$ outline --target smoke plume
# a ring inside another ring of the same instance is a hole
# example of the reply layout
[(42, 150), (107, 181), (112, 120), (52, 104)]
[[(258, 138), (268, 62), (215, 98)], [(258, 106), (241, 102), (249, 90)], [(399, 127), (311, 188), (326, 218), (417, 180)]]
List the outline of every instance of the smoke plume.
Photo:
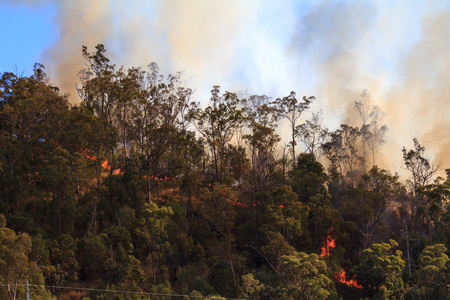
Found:
[[(166, 74), (184, 70), (189, 80), (188, 84), (196, 90), (195, 98), (206, 105), (211, 87), (218, 84), (224, 90), (235, 91), (246, 89), (252, 94), (266, 94), (272, 98), (283, 97), (295, 90), (299, 96), (317, 96), (311, 111), (323, 110), (324, 124), (334, 131), (342, 122), (355, 126), (362, 126), (353, 104), (366, 88), (372, 100), (387, 114), (385, 121), (389, 128), (383, 150), (377, 155), (381, 165), (396, 172), (402, 170), (401, 147), (412, 148), (412, 138), (417, 137), (434, 161), (443, 163), (443, 167), (450, 167), (449, 151), (450, 147), (450, 107), (448, 103), (450, 72), (450, 9), (445, 3), (422, 1), (388, 3), (384, 1), (315, 1), (311, 2), (285, 1), (211, 1), (207, 0), (139, 1), (112, 0), (50, 1), (59, 11), (55, 24), (60, 34), (60, 40), (43, 54), (43, 61), (50, 73), (53, 82), (63, 90), (71, 93), (71, 101), (79, 102), (74, 87), (77, 82), (77, 73), (83, 66), (80, 46), (85, 45), (92, 51), (97, 43), (103, 43), (108, 51), (107, 55), (116, 65), (145, 66), (154, 61), (159, 64), (162, 72)], [(47, 1), (20, 1), (20, 4), (38, 5)]]

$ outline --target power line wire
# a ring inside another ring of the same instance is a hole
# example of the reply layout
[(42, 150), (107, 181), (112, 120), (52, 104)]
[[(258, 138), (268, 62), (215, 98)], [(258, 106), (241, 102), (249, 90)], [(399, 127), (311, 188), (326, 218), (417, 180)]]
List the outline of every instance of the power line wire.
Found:
[[(90, 291), (94, 291), (108, 293), (115, 293), (134, 294), (154, 296), (163, 296), (184, 297), (204, 299), (205, 298), (210, 298), (212, 297), (204, 296), (191, 295), (175, 294), (157, 293), (141, 292), (134, 291), (114, 290), (102, 289), (90, 288), (74, 287), (62, 286), (48, 285), (28, 284), (28, 286), (33, 287), (44, 287), (50, 289), (68, 289), (75, 290)], [(223, 298), (227, 300), (247, 300), (242, 298), (230, 298), (219, 296), (217, 297)], [(9, 285), (4, 284), (0, 284), (0, 286), (6, 287)], [(24, 286), (27, 284), (16, 284), (19, 286)]]

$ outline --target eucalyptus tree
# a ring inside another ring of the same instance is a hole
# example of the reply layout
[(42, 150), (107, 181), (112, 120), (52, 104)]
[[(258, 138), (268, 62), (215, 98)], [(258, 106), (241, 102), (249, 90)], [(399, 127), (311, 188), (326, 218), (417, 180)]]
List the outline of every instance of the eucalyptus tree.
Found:
[(352, 186), (357, 178), (357, 174), (356, 174), (364, 159), (361, 155), (359, 149), (359, 142), (361, 135), (359, 128), (350, 126), (345, 124), (342, 124), (339, 129), (330, 134), (330, 140), (322, 145), (322, 149), (326, 157), (330, 162), (330, 172), (332, 177), (342, 177), (345, 181), (349, 180)]
[(429, 161), (425, 156), (425, 147), (421, 146), (417, 139), (415, 138), (413, 139), (414, 145), (414, 149), (410, 149), (409, 152), (404, 146), (402, 150), (404, 163), (406, 168), (411, 174), (412, 178), (410, 182), (412, 186), (412, 192), (414, 193), (421, 186), (428, 184), (431, 179), (436, 173), (439, 169), (439, 166), (433, 165)]
[(252, 189), (251, 194), (253, 199), (254, 194), (269, 187), (267, 185), (276, 172), (275, 168), (277, 164), (275, 153), (275, 149), (280, 139), (279, 135), (276, 132), (278, 118), (276, 108), (267, 96), (260, 96), (254, 95), (249, 97), (245, 104), (245, 112), (250, 132), (242, 137), (248, 142), (250, 151), (252, 171)]
[(33, 67), (33, 76), (32, 74), (31, 78), (38, 82), (44, 83), (44, 84), (48, 85), (50, 81), (49, 77), (47, 75), (44, 70), (45, 70), (45, 66), (43, 64), (39, 63), (35, 63)]
[(97, 115), (105, 122), (105, 126), (113, 126), (114, 120), (114, 112), (117, 102), (115, 98), (116, 80), (117, 73), (116, 75), (115, 65), (110, 63), (110, 59), (105, 56), (106, 50), (103, 44), (98, 44), (95, 48), (95, 52), (89, 53), (86, 46), (82, 46), (82, 54), (85, 61), (85, 68), (79, 72), (79, 77), (81, 82), (81, 86), (77, 86), (77, 92), (82, 101)]
[(359, 228), (363, 238), (362, 244), (364, 249), (369, 248), (372, 244), (382, 240), (382, 230), (384, 227), (384, 213), (402, 194), (403, 186), (399, 181), (396, 175), (393, 176), (387, 171), (374, 166), (368, 173), (362, 176), (362, 183), (358, 185), (355, 189), (351, 190), (344, 203), (345, 212), (349, 214)]
[[(77, 86), (77, 92), (83, 103), (96, 116), (101, 120), (98, 130), (106, 134), (101, 143), (97, 143), (96, 147), (90, 149), (97, 158), (96, 170), (98, 187), (100, 186), (100, 174), (102, 170), (102, 163), (106, 158), (111, 163), (118, 140), (117, 116), (118, 98), (120, 96), (118, 74), (115, 67), (105, 55), (106, 51), (104, 45), (98, 44), (95, 48), (95, 52), (90, 53), (86, 46), (82, 46), (82, 54), (85, 60), (85, 68), (79, 72), (79, 78), (82, 86)], [(103, 159), (101, 162), (100, 157)]]
[[(403, 253), (399, 250), (393, 250), (399, 245), (396, 241), (391, 239), (388, 243), (373, 244), (370, 248), (363, 251), (362, 256), (362, 260), (356, 268), (356, 275), (358, 279), (366, 288), (373, 288), (373, 282), (369, 282), (366, 286), (367, 280), (368, 275), (376, 278), (380, 278), (379, 293), (386, 293), (389, 298), (401, 300), (405, 291), (402, 276), (403, 270), (405, 266), (405, 262), (402, 257)], [(366, 272), (370, 269), (369, 274)]]
[(372, 165), (375, 165), (375, 154), (378, 153), (382, 146), (385, 142), (384, 137), (388, 129), (386, 125), (381, 123), (386, 115), (378, 106), (374, 106), (371, 111), (369, 116), (370, 118), (370, 122), (368, 126), (368, 131), (364, 139), (366, 141), (367, 145), (371, 152), (372, 156)]
[(127, 147), (129, 143), (132, 142), (129, 136), (134, 134), (129, 132), (132, 130), (131, 122), (132, 124), (133, 111), (136, 110), (139, 102), (145, 95), (143, 88), (146, 73), (136, 68), (131, 68), (126, 71), (122, 68), (117, 72), (117, 88), (115, 91), (117, 101), (115, 113), (115, 125), (118, 129), (123, 149), (123, 156), (127, 158), (129, 150)]
[[(193, 92), (191, 89), (183, 86), (183, 82), (182, 73), (179, 72), (175, 75), (164, 76), (159, 74), (159, 66), (155, 63), (149, 64), (149, 69), (144, 75), (141, 90), (133, 103), (129, 127), (129, 139), (133, 141), (140, 153), (146, 172), (147, 193), (149, 202), (151, 198), (150, 192), (152, 184), (152, 177), (163, 177), (168, 176), (173, 177), (182, 171), (176, 166), (182, 156), (180, 146), (184, 138), (188, 135), (186, 118), (187, 110), (190, 104), (190, 98)], [(156, 181), (157, 195), (159, 191), (159, 181)]]
[(355, 106), (362, 122), (361, 129), (362, 141), (362, 154), (365, 159), (366, 157), (366, 146), (370, 149), (372, 158), (372, 165), (375, 165), (375, 155), (381, 148), (381, 147), (385, 142), (384, 137), (388, 129), (386, 125), (382, 123), (386, 115), (378, 106), (374, 106), (366, 90), (364, 90), (359, 101), (354, 101)]
[[(430, 205), (434, 200), (436, 194), (433, 192), (434, 188), (432, 185), (428, 185), (439, 169), (439, 165), (434, 165), (425, 157), (425, 147), (421, 146), (417, 139), (413, 138), (414, 149), (407, 150), (404, 146), (402, 150), (404, 163), (406, 168), (410, 173), (411, 177), (407, 182), (410, 187), (409, 207), (405, 211), (405, 216), (410, 216), (415, 219), (416, 227), (419, 243), (420, 245), (423, 229), (424, 221), (429, 233), (429, 238), (431, 233), (430, 228), (432, 222), (428, 213), (431, 206)], [(437, 199), (441, 198), (437, 195)]]
[(295, 167), (296, 157), (295, 153), (297, 126), (299, 120), (303, 112), (309, 108), (312, 101), (316, 99), (314, 96), (307, 97), (305, 95), (300, 102), (296, 97), (296, 93), (292, 91), (289, 95), (282, 98), (277, 98), (275, 102), (277, 106), (278, 111), (281, 117), (288, 120), (291, 128), (291, 140), (290, 144), (292, 148), (292, 158), (293, 167)]
[(38, 267), (33, 262), (29, 261), (28, 255), (29, 255), (32, 249), (32, 243), (29, 234), (25, 233), (18, 233), (6, 227), (6, 221), (3, 215), (0, 213), (0, 279), (7, 289), (1, 289), (0, 294), (3, 299), (9, 299), (13, 300), (16, 299), (18, 292), (18, 288), (25, 278), (30, 274), (33, 269)]
[(321, 111), (312, 114), (311, 120), (307, 120), (302, 124), (296, 127), (297, 135), (298, 139), (303, 143), (306, 149), (305, 151), (309, 153), (313, 153), (317, 159), (320, 159), (321, 153), (321, 145), (326, 142), (329, 136), (328, 133), (328, 129), (321, 125), (322, 119), (321, 120), (322, 112)]
[(203, 136), (212, 156), (214, 173), (215, 181), (222, 182), (224, 179), (226, 147), (231, 141), (244, 119), (243, 110), (240, 106), (240, 100), (235, 93), (226, 92), (220, 96), (220, 86), (214, 86), (211, 92), (210, 105), (203, 109), (196, 107), (191, 108), (190, 113), (190, 118), (195, 121), (195, 126), (199, 133)]
[(167, 229), (170, 222), (170, 216), (174, 214), (170, 207), (160, 207), (151, 201), (145, 204), (138, 221), (138, 225), (135, 230), (136, 240), (136, 250), (143, 265), (151, 265), (153, 281), (155, 284), (157, 280), (157, 270), (161, 267), (161, 263), (164, 258), (163, 254), (167, 254), (170, 249), (170, 244), (168, 240), (168, 233)]
[(234, 259), (233, 259), (235, 239), (234, 230), (237, 219), (237, 212), (236, 207), (233, 203), (237, 195), (233, 189), (222, 184), (214, 183), (210, 188), (203, 188), (201, 191), (201, 197), (198, 206), (199, 217), (201, 222), (202, 222), (217, 234), (223, 240), (223, 246), (220, 247), (222, 253), (228, 262), (233, 279), (235, 285), (237, 282), (237, 278)]
[[(68, 104), (67, 97), (51, 86), (30, 77), (19, 78), (11, 73), (3, 73), (0, 80), (0, 159), (1, 167), (6, 171), (1, 173), (5, 178), (7, 184), (3, 189), (3, 198), (9, 204), (17, 204), (16, 200), (23, 191), (34, 187), (39, 178), (39, 172), (42, 165), (42, 158), (56, 147), (63, 127), (64, 119), (68, 110)], [(19, 188), (19, 184), (23, 184), (24, 189)]]
[(73, 178), (71, 170), (71, 165), (68, 158), (69, 154), (63, 149), (57, 148), (49, 154), (43, 162), (43, 167), (41, 171), (42, 183), (51, 196), (49, 198), (53, 200), (51, 205), (56, 213), (53, 212), (54, 217), (49, 220), (51, 224), (55, 220), (57, 230), (56, 231), (58, 236), (64, 233), (70, 233), (71, 229), (71, 225), (75, 211), (74, 207), (75, 201), (75, 191), (73, 188)]
[(421, 214), (421, 219), (425, 221), (428, 238), (430, 243), (443, 242), (448, 241), (449, 232), (449, 228), (445, 225), (448, 219), (450, 208), (450, 179), (445, 181), (439, 177), (434, 183), (419, 187), (417, 190), (417, 195), (420, 200), (420, 205), (417, 212)]
[(419, 269), (414, 273), (415, 283), (416, 283), (410, 291), (408, 291), (407, 295), (416, 295), (424, 299), (446, 299), (450, 292), (450, 259), (446, 253), (447, 249), (444, 244), (435, 244), (426, 247), (419, 256), (418, 261)]
[(89, 186), (89, 180), (86, 180), (89, 169), (94, 169), (96, 173), (97, 186), (100, 186), (100, 178), (102, 167), (100, 157), (96, 156), (100, 151), (101, 145), (111, 143), (111, 136), (109, 131), (105, 131), (101, 120), (90, 110), (82, 103), (77, 106), (73, 106), (68, 110), (61, 128), (61, 132), (57, 140), (62, 152), (59, 153), (67, 159), (71, 170), (74, 176), (75, 191), (79, 204), (81, 204), (81, 188)]
[(363, 137), (362, 140), (362, 147), (363, 157), (367, 156), (366, 155), (366, 143), (368, 131), (368, 124), (372, 107), (372, 104), (371, 99), (368, 94), (367, 89), (362, 92), (362, 93), (360, 97), (360, 101), (356, 100), (354, 102), (355, 107), (358, 112), (359, 115), (362, 122), (362, 125), (361, 125)]
[(326, 263), (320, 259), (318, 255), (313, 253), (309, 254), (302, 252), (296, 252), (292, 255), (288, 255), (282, 256), (279, 260), (283, 276), (286, 280), (287, 286), (291, 288), (294, 292), (289, 293), (293, 298), (306, 300), (319, 299), (326, 299), (338, 297), (337, 295), (333, 281), (328, 274)]

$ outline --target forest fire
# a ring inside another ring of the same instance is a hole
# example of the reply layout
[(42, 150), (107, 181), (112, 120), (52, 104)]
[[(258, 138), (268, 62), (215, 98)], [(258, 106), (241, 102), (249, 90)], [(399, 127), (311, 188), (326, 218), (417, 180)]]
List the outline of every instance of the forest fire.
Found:
[[(272, 1), (200, 1), (192, 6), (183, 1), (85, 1), (80, 5), (74, 1), (0, 0), (0, 12), (7, 25), (3, 31), (9, 46), (0, 48), (0, 101), (0, 275), (0, 299), (139, 298), (191, 298), (356, 299), (448, 299), (448, 274), (450, 243), (450, 205), (450, 108), (447, 99), (450, 75), (450, 1), (420, 1), (415, 5), (382, 1), (309, 1), (307, 6), (288, 0), (281, 5)], [(32, 42), (35, 35), (48, 37), (45, 44)]]
[(107, 159), (102, 163), (102, 167), (105, 169), (109, 170), (111, 169), (111, 165), (109, 163)]
[[(235, 206), (238, 206), (244, 208), (250, 207), (245, 203), (239, 202), (239, 198), (235, 198), (234, 200), (226, 198), (228, 199), (225, 200)], [(260, 204), (260, 201), (256, 202), (258, 203), (254, 203), (250, 206), (255, 207)], [(282, 208), (284, 208), (284, 206), (280, 205), (278, 205)]]
[[(109, 163), (110, 162), (106, 159), (102, 164), (102, 167), (107, 170), (111, 170), (112, 167), (111, 166)], [(122, 175), (125, 173), (123, 172), (122, 172), (120, 168), (117, 169), (112, 171), (112, 174), (117, 175)]]
[[(149, 178), (149, 179), (157, 181), (176, 181), (181, 182), (182, 180), (178, 178), (173, 178), (165, 176), (166, 177), (159, 177), (151, 175)], [(147, 175), (144, 175), (144, 178), (148, 179)]]
[(96, 160), (96, 156), (94, 155), (90, 155), (90, 154), (89, 150), (85, 149), (81, 150), (81, 153), (87, 158), (92, 160)]
[[(343, 268), (341, 271), (334, 274), (334, 277), (340, 282), (347, 285), (347, 286), (362, 289), (363, 287), (357, 283), (358, 282), (354, 279), (347, 279), (346, 277), (346, 273)], [(330, 236), (332, 235), (328, 234), (326, 238), (326, 242), (324, 246), (321, 249), (320, 258), (331, 255), (330, 254), (330, 249), (335, 248), (336, 246), (335, 239)], [(331, 227), (329, 232), (333, 231), (333, 227)]]
[(122, 175), (125, 173), (120, 171), (122, 170), (119, 168), (113, 171), (114, 176), (115, 175)]
[(354, 279), (346, 279), (346, 273), (342, 268), (341, 270), (338, 274), (337, 271), (334, 276), (338, 281), (348, 286), (353, 287), (360, 289), (364, 288), (363, 287), (357, 283), (358, 282)]
[[(326, 238), (326, 243), (321, 249), (320, 257), (323, 258), (321, 257), (329, 256), (330, 254), (330, 249), (334, 248), (336, 246), (335, 243), (335, 239), (328, 235)], [(333, 228), (330, 229), (330, 230), (331, 231)]]
[(242, 203), (238, 201), (240, 199), (236, 198), (234, 200), (230, 199), (227, 198), (226, 201), (234, 205), (235, 206), (237, 206), (245, 208), (248, 206), (244, 203)]
[[(85, 149), (84, 149), (80, 152), (87, 158), (93, 160), (97, 160), (96, 156), (94, 155), (90, 155), (90, 154), (89, 150)], [(102, 167), (107, 170), (111, 170), (111, 166), (109, 163), (108, 159), (107, 159), (102, 163)], [(119, 168), (111, 172), (115, 175), (122, 175), (125, 173), (123, 172), (122, 172), (120, 168)]]

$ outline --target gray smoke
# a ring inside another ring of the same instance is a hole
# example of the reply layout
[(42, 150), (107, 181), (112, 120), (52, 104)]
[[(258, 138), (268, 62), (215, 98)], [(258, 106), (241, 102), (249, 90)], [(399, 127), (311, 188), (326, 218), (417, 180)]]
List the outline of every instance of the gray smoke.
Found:
[[(55, 23), (61, 36), (57, 44), (43, 54), (43, 61), (54, 83), (72, 94), (71, 101), (79, 101), (74, 89), (78, 72), (83, 66), (80, 46), (85, 45), (92, 50), (97, 43), (104, 43), (113, 64), (129, 66), (146, 66), (155, 60), (165, 74), (183, 70), (190, 79), (189, 85), (196, 90), (195, 98), (206, 105), (212, 85), (220, 84), (223, 90), (235, 91), (246, 89), (252, 94), (266, 94), (274, 98), (286, 96), (293, 90), (300, 96), (317, 96), (311, 111), (323, 110), (324, 122), (333, 131), (343, 122), (360, 127), (358, 116), (352, 104), (366, 88), (374, 103), (387, 113), (386, 123), (389, 128), (386, 145), (377, 160), (383, 167), (396, 171), (402, 171), (402, 147), (412, 148), (412, 138), (417, 137), (433, 160), (450, 167), (449, 151), (450, 107), (448, 100), (450, 60), (450, 14), (448, 5), (442, 2), (418, 1), (391, 2), (379, 1), (277, 1), (199, 0), (187, 1), (107, 0), (49, 1), (59, 9)], [(13, 1), (21, 4), (38, 5), (47, 1)]]

